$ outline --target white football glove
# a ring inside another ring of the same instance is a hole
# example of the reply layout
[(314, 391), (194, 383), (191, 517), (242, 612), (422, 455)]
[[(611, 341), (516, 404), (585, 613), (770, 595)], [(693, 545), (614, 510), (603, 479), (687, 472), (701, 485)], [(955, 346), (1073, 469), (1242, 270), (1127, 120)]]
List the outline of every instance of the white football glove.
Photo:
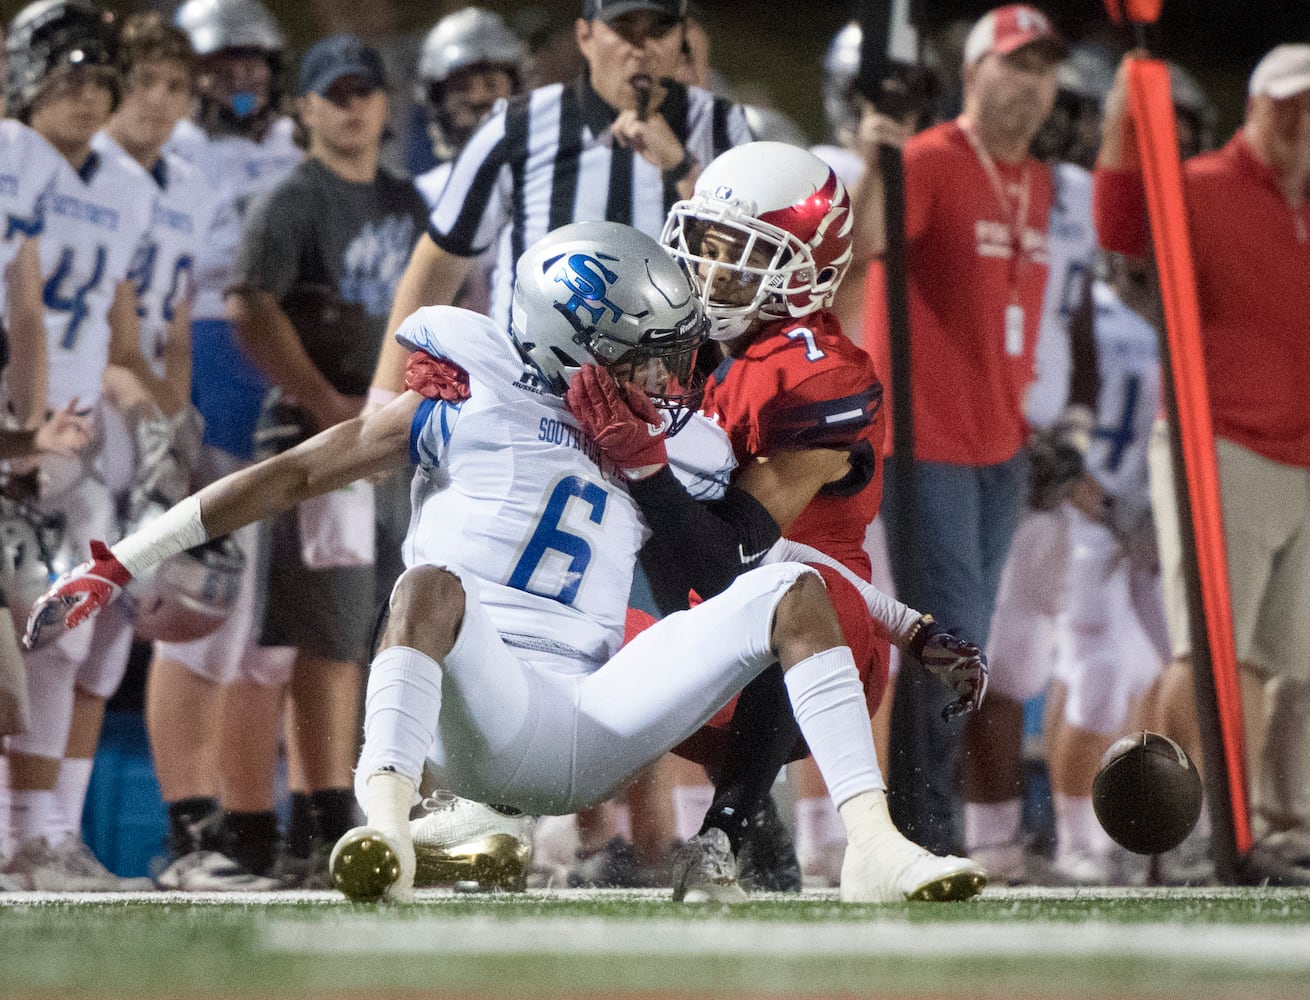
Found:
[(956, 637), (935, 622), (931, 615), (923, 615), (905, 651), (940, 679), (957, 695), (957, 699), (944, 707), (942, 714), (944, 720), (949, 721), (979, 707), (984, 699), (988, 683), (988, 669), (985, 656), (976, 644)]

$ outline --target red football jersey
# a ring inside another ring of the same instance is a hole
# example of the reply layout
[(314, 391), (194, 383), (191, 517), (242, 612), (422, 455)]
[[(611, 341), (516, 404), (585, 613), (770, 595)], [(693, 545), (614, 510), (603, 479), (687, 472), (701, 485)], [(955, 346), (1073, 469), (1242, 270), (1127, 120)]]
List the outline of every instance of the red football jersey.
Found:
[(866, 529), (878, 512), (881, 500), (885, 427), (882, 386), (870, 356), (845, 337), (834, 314), (824, 311), (797, 320), (779, 321), (753, 343), (741, 358), (724, 360), (707, 384), (704, 408), (727, 432), (740, 467), (754, 458), (785, 450), (846, 449), (851, 453), (851, 472), (843, 479), (822, 489), (787, 532), (789, 538), (812, 546), (837, 559), (867, 581), (871, 568), (863, 546)]

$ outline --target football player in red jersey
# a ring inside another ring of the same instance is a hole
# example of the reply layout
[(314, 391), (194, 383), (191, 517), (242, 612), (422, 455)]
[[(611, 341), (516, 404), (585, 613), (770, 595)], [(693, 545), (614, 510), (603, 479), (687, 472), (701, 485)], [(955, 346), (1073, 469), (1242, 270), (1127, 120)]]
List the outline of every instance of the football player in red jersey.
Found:
[[(977, 647), (957, 641), (924, 615), (875, 620), (860, 586), (871, 574), (863, 537), (880, 504), (884, 426), (882, 387), (869, 357), (844, 336), (828, 306), (851, 258), (852, 217), (845, 187), (826, 164), (803, 149), (780, 143), (753, 143), (724, 153), (704, 170), (691, 198), (672, 207), (662, 241), (690, 271), (722, 350), (722, 361), (708, 380), (703, 408), (728, 432), (738, 463), (732, 489), (708, 519), (688, 510), (689, 497), (666, 463), (630, 468), (631, 490), (656, 533), (642, 556), (657, 602), (666, 612), (685, 605), (688, 588), (708, 597), (764, 557), (778, 536), (810, 547), (860, 672), (870, 715), (886, 687), (889, 641), (908, 647), (923, 660), (925, 643), (947, 655), (963, 708), (977, 703), (984, 685), (985, 667)], [(679, 751), (709, 766), (717, 779), (715, 796), (701, 831), (674, 862), (674, 898), (741, 899), (733, 856), (783, 762), (806, 754), (789, 714), (778, 671), (769, 671)], [(642, 399), (628, 395), (633, 410), (608, 404), (603, 373), (588, 369), (568, 396), (571, 409), (607, 452), (619, 427), (644, 418)], [(951, 886), (976, 886), (980, 871), (964, 858), (937, 858), (928, 877), (948, 894)], [(896, 849), (927, 854), (898, 835)]]

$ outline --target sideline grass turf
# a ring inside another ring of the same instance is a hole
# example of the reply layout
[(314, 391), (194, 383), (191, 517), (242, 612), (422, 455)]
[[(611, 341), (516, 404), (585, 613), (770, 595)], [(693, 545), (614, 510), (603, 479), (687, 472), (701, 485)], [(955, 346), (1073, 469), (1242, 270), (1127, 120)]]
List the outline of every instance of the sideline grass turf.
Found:
[(678, 906), (654, 892), (533, 892), (523, 896), (475, 896), (426, 891), (412, 907), (350, 905), (332, 892), (233, 896), (19, 894), (0, 896), (0, 996), (288, 997), (407, 994), (436, 996), (699, 996), (725, 998), (780, 996), (1191, 998), (1310, 998), (1310, 890), (991, 890), (973, 903), (842, 907), (830, 895), (767, 896), (735, 909)]

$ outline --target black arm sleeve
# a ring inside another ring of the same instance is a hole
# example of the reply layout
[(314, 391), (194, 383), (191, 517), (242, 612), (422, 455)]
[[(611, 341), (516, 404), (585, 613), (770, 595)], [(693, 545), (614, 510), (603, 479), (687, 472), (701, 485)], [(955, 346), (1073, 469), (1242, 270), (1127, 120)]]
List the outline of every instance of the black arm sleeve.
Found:
[(687, 607), (687, 591), (693, 589), (702, 597), (710, 597), (727, 588), (738, 574), (754, 567), (782, 533), (768, 511), (746, 491), (730, 486), (722, 499), (705, 503), (694, 500), (667, 466), (651, 477), (631, 483), (630, 491), (654, 534), (642, 551), (642, 564), (662, 614)]

